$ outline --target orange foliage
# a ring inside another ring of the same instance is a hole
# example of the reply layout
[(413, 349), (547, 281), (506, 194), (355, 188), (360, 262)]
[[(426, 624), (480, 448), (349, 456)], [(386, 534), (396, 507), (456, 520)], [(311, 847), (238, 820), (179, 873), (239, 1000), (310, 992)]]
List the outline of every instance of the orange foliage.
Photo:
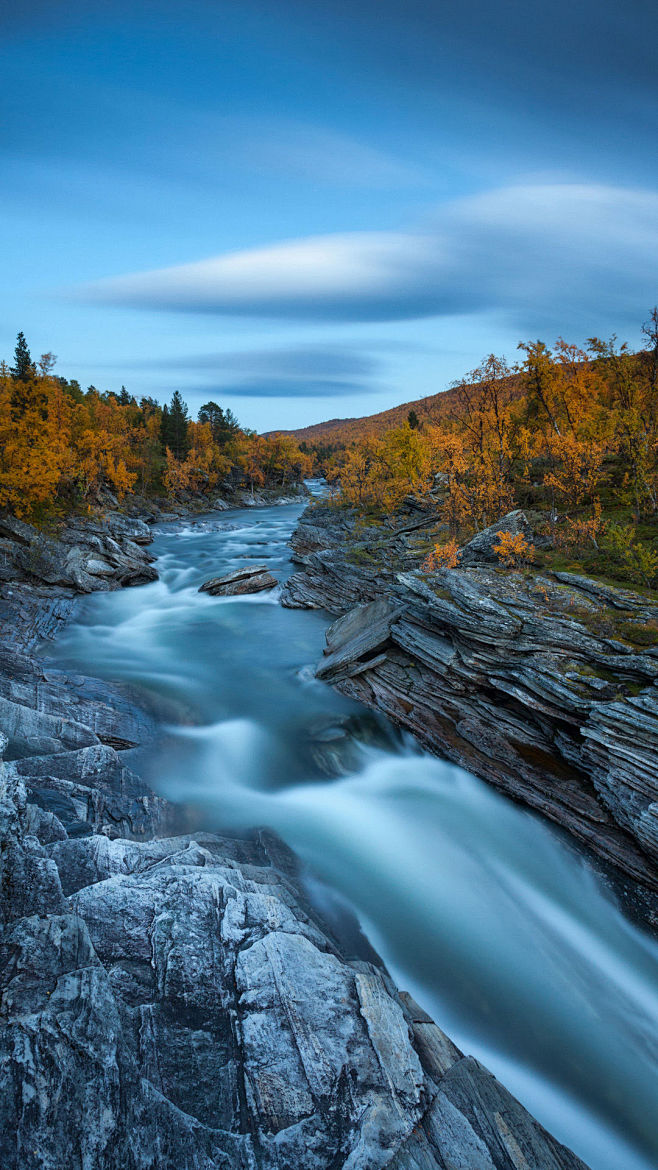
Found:
[(523, 533), (513, 533), (506, 531), (501, 531), (498, 535), (497, 540), (493, 545), (493, 550), (502, 564), (510, 568), (515, 567), (534, 560), (535, 552), (534, 546), (528, 543)]
[(428, 573), (439, 571), (443, 569), (451, 569), (457, 567), (459, 559), (459, 546), (456, 539), (452, 538), (443, 545), (436, 544), (433, 549), (427, 556), (421, 567), (421, 572)]
[(235, 486), (246, 480), (251, 486), (282, 485), (311, 473), (311, 461), (288, 434), (267, 438), (242, 431), (234, 418), (219, 444), (208, 422), (182, 421), (185, 457), (177, 458), (163, 442), (162, 409), (153, 399), (143, 399), (139, 404), (123, 390), (121, 395), (103, 394), (91, 386), (84, 394), (77, 384), (53, 376), (54, 354), (43, 354), (37, 367), (27, 358), (20, 373), (0, 364), (0, 507), (35, 520), (77, 505), (91, 506), (99, 501), (107, 488), (120, 499), (133, 488), (148, 493), (206, 492), (220, 485), (229, 476)]

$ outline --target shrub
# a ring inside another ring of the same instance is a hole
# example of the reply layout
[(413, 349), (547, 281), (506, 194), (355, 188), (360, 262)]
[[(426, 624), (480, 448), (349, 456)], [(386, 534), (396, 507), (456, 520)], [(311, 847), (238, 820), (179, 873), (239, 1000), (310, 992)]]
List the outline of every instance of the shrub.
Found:
[(535, 552), (534, 546), (528, 543), (523, 533), (514, 533), (502, 531), (497, 535), (497, 540), (493, 546), (493, 550), (502, 564), (509, 568), (514, 568), (534, 560)]
[(630, 580), (636, 583), (651, 586), (655, 584), (658, 577), (658, 551), (636, 541), (636, 530), (631, 526), (624, 526), (616, 524), (608, 524), (605, 540), (608, 549), (614, 558), (626, 571)]
[(448, 540), (444, 545), (436, 544), (433, 549), (426, 558), (421, 567), (421, 571), (425, 573), (429, 573), (438, 571), (442, 569), (456, 568), (459, 561), (459, 547), (455, 538)]

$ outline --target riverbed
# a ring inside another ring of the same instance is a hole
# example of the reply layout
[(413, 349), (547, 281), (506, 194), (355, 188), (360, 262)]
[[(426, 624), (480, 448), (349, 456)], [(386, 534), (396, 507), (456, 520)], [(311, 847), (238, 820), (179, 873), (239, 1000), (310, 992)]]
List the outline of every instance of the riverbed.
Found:
[(461, 1047), (481, 1059), (559, 1139), (597, 1170), (650, 1170), (658, 1164), (658, 946), (625, 918), (585, 857), (558, 831), (465, 772), (424, 753), (385, 722), (314, 679), (313, 666), (321, 656), (328, 615), (281, 608), (277, 590), (243, 598), (215, 598), (197, 592), (202, 581), (248, 564), (264, 563), (280, 582), (293, 570), (286, 543), (303, 507), (298, 505), (235, 510), (156, 527), (159, 581), (139, 588), (88, 596), (52, 652), (61, 664), (138, 687), (159, 715), (158, 738), (137, 754), (137, 767), (158, 792), (191, 806), (201, 827), (236, 832), (263, 825), (276, 830), (309, 867), (308, 886), (316, 901), (343, 899), (356, 910), (363, 927), (402, 989), (409, 990)]

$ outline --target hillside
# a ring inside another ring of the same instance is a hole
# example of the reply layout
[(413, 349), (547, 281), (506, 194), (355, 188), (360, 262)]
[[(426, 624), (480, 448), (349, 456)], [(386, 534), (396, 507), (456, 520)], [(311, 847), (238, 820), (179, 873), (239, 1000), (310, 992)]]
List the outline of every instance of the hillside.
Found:
[[(439, 393), (404, 403), (390, 409), (367, 416), (330, 420), (302, 428), (278, 432), (292, 436), (299, 443), (315, 444), (328, 442), (341, 446), (372, 436), (378, 437), (406, 421), (410, 411), (414, 410), (420, 423), (427, 421), (436, 423), (454, 411), (461, 414), (458, 398), (459, 387), (453, 387)], [(507, 391), (511, 397), (521, 396), (522, 390), (519, 376), (513, 376), (507, 380)]]

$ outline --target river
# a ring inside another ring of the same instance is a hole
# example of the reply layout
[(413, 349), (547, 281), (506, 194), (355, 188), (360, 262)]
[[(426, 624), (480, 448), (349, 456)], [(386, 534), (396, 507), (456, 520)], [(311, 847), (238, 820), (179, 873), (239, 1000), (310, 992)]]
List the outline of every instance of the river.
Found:
[(141, 588), (89, 596), (52, 652), (60, 662), (96, 676), (137, 684), (162, 713), (159, 738), (139, 753), (138, 768), (160, 793), (194, 806), (201, 827), (236, 831), (263, 824), (277, 831), (313, 870), (310, 885), (315, 899), (343, 899), (354, 907), (368, 935), (402, 988), (410, 991), (461, 1047), (481, 1059), (559, 1139), (569, 1145), (595, 1170), (650, 1170), (658, 1164), (658, 946), (626, 920), (576, 849), (556, 830), (460, 769), (422, 752), (384, 722), (314, 679), (311, 667), (321, 657), (327, 615), (281, 608), (277, 591), (245, 598), (217, 599), (197, 592), (202, 581), (248, 563), (265, 562), (280, 581), (293, 571), (286, 543), (302, 509), (297, 505), (216, 513), (192, 522), (159, 525), (154, 546), (161, 579)]

